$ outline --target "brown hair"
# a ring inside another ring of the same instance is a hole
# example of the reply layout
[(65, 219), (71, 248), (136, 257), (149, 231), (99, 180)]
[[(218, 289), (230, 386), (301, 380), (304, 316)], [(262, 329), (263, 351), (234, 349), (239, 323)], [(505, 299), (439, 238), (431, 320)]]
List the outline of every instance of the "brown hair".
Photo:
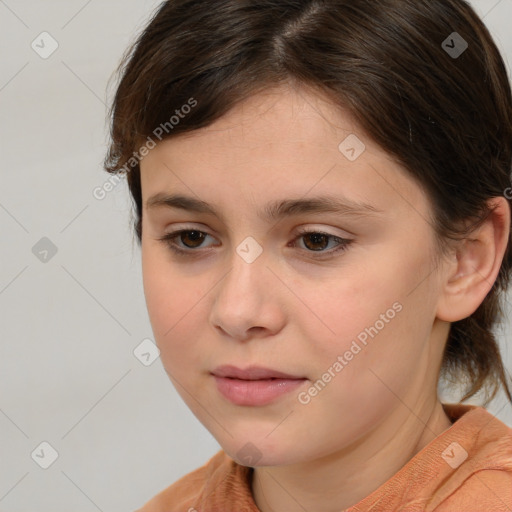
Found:
[[(491, 213), (486, 200), (502, 195), (509, 186), (512, 157), (512, 98), (506, 68), (491, 35), (471, 7), (461, 0), (168, 0), (159, 7), (135, 43), (126, 53), (118, 70), (120, 79), (111, 110), (111, 144), (104, 163), (107, 172), (125, 171), (135, 208), (135, 231), (140, 244), (142, 211), (140, 169), (136, 152), (145, 144), (184, 133), (209, 125), (246, 98), (272, 86), (291, 81), (323, 92), (335, 103), (348, 110), (369, 136), (406, 168), (430, 198), (433, 214), (432, 224), (442, 253), (451, 241), (462, 239)], [(442, 364), (442, 376), (467, 385), (462, 402), (482, 390), (493, 389), (487, 404), (502, 385), (511, 403), (512, 398), (493, 328), (503, 317), (501, 298), (508, 285), (512, 259), (510, 240), (497, 278), (481, 305), (470, 317), (451, 324)], [(468, 220), (474, 221), (472, 225), (461, 227)], [(187, 104), (195, 107), (181, 110)]]

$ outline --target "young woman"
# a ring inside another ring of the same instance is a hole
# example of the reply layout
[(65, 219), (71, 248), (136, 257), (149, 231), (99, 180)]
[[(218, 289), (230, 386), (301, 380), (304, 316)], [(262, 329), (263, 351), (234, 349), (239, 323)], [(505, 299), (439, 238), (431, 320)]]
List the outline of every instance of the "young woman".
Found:
[(512, 159), (512, 98), (504, 62), (482, 21), (464, 0), (171, 0), (163, 3), (126, 57), (112, 109), (112, 142), (105, 166), (109, 172), (126, 172), (135, 207), (135, 231), (141, 245), (144, 287), (151, 323), (165, 369), (186, 404), (223, 447), (212, 459), (150, 500), (141, 512), (450, 511), (509, 511), (512, 506), (512, 430), (480, 406), (440, 403), (437, 385), (465, 387), (461, 402), (481, 391), (487, 391), (487, 404), (501, 386), (512, 400), (493, 329), (501, 314), (500, 298), (508, 283), (512, 259), (510, 244), (510, 175)]

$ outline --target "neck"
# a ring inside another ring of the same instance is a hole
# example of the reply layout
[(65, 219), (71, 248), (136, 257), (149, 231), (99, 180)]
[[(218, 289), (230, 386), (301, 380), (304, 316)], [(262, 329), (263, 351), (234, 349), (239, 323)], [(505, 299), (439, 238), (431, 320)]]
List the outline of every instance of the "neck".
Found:
[(397, 408), (374, 429), (354, 442), (351, 446), (333, 454), (315, 460), (287, 466), (254, 467), (252, 483), (252, 490), (255, 502), (261, 512), (304, 512), (304, 510), (314, 510), (320, 512), (337, 512), (354, 505), (370, 494), (389, 479), (429, 443), (452, 425), (445, 413), (440, 402), (436, 399), (435, 403), (425, 404), (413, 412), (402, 406)]

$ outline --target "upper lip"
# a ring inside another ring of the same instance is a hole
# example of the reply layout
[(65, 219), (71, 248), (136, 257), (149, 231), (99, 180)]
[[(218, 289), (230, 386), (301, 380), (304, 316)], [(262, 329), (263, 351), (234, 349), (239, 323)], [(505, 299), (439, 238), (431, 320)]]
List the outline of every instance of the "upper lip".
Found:
[(298, 379), (304, 379), (304, 377), (289, 374), (268, 368), (256, 366), (250, 366), (244, 369), (239, 368), (231, 365), (223, 365), (216, 368), (211, 373), (216, 376), (245, 380), (261, 380), (274, 378), (291, 379), (297, 380)]

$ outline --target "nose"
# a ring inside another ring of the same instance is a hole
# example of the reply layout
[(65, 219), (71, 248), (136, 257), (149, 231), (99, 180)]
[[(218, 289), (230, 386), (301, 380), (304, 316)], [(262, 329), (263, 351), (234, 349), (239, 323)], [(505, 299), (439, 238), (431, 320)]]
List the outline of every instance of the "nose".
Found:
[(264, 251), (256, 260), (249, 263), (234, 250), (232, 256), (228, 261), (229, 269), (212, 291), (214, 298), (210, 315), (210, 323), (224, 335), (240, 341), (246, 341), (254, 337), (261, 338), (275, 334), (281, 330), (284, 324), (284, 308), (282, 302), (282, 286), (275, 274), (269, 267), (269, 263)]

